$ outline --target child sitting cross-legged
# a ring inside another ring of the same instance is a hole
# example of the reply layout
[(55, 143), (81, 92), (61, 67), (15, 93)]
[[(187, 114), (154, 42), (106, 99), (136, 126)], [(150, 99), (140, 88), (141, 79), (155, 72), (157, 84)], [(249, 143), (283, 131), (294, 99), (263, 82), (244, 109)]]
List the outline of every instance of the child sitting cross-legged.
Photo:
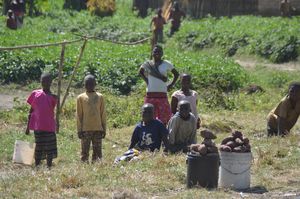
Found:
[(168, 134), (168, 130), (166, 128), (163, 123), (158, 120), (154, 119), (154, 106), (151, 104), (147, 103), (142, 106), (142, 121), (136, 125), (136, 126), (132, 135), (131, 142), (129, 149), (135, 148), (136, 149), (144, 151), (145, 150), (149, 150), (152, 152), (156, 150), (159, 150), (161, 146), (162, 141), (166, 147), (167, 145), (168, 147), (167, 138)]
[(196, 143), (197, 139), (196, 140), (197, 121), (193, 114), (191, 112), (190, 104), (187, 100), (183, 100), (178, 103), (178, 106), (176, 114), (171, 118), (168, 124), (169, 136), (169, 151), (172, 153), (181, 152), (179, 151), (187, 152), (188, 150), (188, 146), (192, 144)]

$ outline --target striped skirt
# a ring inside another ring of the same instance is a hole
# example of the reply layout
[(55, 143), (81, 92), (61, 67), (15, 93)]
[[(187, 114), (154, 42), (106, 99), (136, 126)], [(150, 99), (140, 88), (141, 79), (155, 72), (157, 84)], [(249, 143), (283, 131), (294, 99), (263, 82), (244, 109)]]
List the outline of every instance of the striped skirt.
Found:
[(48, 158), (56, 158), (57, 156), (57, 148), (56, 133), (52, 132), (38, 131), (34, 131), (36, 147), (35, 150), (35, 159), (39, 159), (40, 160)]

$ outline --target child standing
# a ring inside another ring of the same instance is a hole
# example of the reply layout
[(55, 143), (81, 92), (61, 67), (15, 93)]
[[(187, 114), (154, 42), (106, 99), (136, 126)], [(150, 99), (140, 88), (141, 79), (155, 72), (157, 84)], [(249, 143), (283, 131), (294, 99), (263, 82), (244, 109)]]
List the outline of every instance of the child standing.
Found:
[(7, 18), (6, 23), (7, 28), (9, 28), (13, 30), (16, 30), (17, 28), (17, 23), (13, 12), (11, 11), (13, 10), (8, 10)]
[(33, 91), (27, 100), (31, 107), (28, 118), (27, 128), (25, 133), (28, 134), (30, 130), (33, 130), (34, 132), (36, 146), (35, 151), (35, 163), (37, 167), (40, 164), (42, 159), (47, 159), (47, 165), (49, 169), (52, 165), (52, 160), (57, 157), (57, 147), (55, 129), (56, 131), (56, 126), (54, 116), (54, 110), (57, 103), (57, 96), (53, 95), (50, 90), (52, 79), (50, 73), (43, 73), (41, 76), (41, 81), (42, 89), (36, 90)]
[(197, 121), (193, 114), (191, 112), (190, 104), (187, 100), (183, 100), (178, 103), (178, 111), (170, 120), (168, 124), (169, 136), (169, 150), (173, 153), (181, 151), (186, 152), (188, 151), (188, 146), (197, 142), (196, 135), (197, 128), (196, 127), (196, 121)]
[(153, 23), (153, 27), (152, 46), (151, 45), (153, 51), (154, 46), (158, 43), (162, 43), (163, 41), (163, 27), (166, 23), (166, 21), (162, 15), (162, 10), (160, 7), (157, 11), (157, 15), (153, 17), (150, 24), (150, 29)]
[(164, 144), (164, 145), (168, 147), (167, 138), (168, 134), (168, 130), (166, 128), (163, 123), (162, 123), (158, 120), (154, 119), (154, 106), (151, 104), (147, 103), (142, 106), (142, 121), (136, 125), (136, 126), (132, 135), (131, 142), (129, 149), (136, 148), (134, 149), (143, 150), (148, 150), (152, 151), (159, 150), (161, 146), (162, 140)]
[(187, 74), (182, 74), (180, 77), (181, 89), (177, 91), (176, 91), (172, 94), (171, 103), (171, 109), (173, 114), (175, 114), (177, 110), (178, 102), (182, 100), (186, 100), (186, 101), (190, 102), (191, 111), (194, 115), (197, 120), (197, 126), (198, 130), (200, 128), (201, 120), (198, 114), (197, 110), (198, 96), (197, 92), (191, 89), (192, 85), (191, 82), (192, 78), (191, 75)]
[(102, 156), (102, 139), (105, 138), (106, 132), (106, 115), (105, 104), (104, 100), (103, 95), (95, 91), (96, 81), (94, 75), (87, 75), (84, 80), (86, 92), (80, 94), (77, 98), (77, 126), (78, 136), (81, 141), (81, 146), (82, 150), (81, 155), (81, 160), (84, 162), (88, 162), (89, 156), (89, 150), (92, 142), (93, 149), (92, 162), (96, 161), (101, 160)]

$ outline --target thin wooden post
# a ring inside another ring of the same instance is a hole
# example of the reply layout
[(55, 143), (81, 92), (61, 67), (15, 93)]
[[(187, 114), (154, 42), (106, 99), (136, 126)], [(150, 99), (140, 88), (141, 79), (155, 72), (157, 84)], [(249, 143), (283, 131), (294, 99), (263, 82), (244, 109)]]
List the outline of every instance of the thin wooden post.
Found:
[(61, 109), (60, 102), (61, 88), (62, 72), (64, 62), (65, 46), (67, 44), (62, 44), (62, 46), (60, 60), (58, 72), (58, 84), (57, 97), (58, 99), (56, 111), (56, 133), (59, 133), (60, 125), (60, 117)]
[(80, 63), (85, 47), (88, 40), (89, 39), (85, 38), (84, 42), (81, 48), (80, 53), (75, 66), (74, 67), (71, 77), (69, 81), (67, 89), (62, 102), (60, 106), (60, 109), (62, 109), (68, 95), (71, 84), (74, 77), (76, 73), (76, 70), (80, 64)]

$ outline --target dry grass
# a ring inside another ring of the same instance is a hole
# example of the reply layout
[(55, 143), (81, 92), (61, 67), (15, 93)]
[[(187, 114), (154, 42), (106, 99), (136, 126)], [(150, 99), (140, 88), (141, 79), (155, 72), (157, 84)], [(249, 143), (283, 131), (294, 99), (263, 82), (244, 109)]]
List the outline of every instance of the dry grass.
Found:
[[(24, 127), (22, 122), (8, 121), (1, 117), (0, 136), (0, 198), (121, 198), (234, 198), (241, 197), (240, 193), (226, 189), (209, 190), (196, 188), (186, 190), (186, 158), (185, 154), (165, 155), (161, 152), (155, 153), (143, 153), (138, 161), (121, 163), (113, 166), (113, 160), (127, 150), (134, 126), (118, 129), (110, 129), (104, 142), (103, 150), (104, 156), (103, 161), (95, 164), (84, 164), (80, 162), (80, 143), (75, 132), (75, 121), (71, 118), (64, 118), (62, 123), (61, 132), (58, 136), (58, 143), (59, 155), (52, 170), (48, 170), (45, 165), (38, 169), (31, 167), (11, 164), (14, 141), (17, 139), (33, 141), (33, 136), (25, 136), (23, 132)], [(210, 111), (202, 114), (203, 124), (209, 127), (219, 124), (216, 143), (220, 143), (222, 139), (228, 135), (230, 129), (238, 128), (250, 138), (254, 158), (251, 170), (251, 182), (252, 192), (260, 192), (270, 191), (263, 194), (246, 193), (242, 196), (253, 198), (283, 197), (287, 193), (300, 193), (299, 185), (300, 181), (299, 173), (300, 159), (300, 140), (299, 133), (295, 133), (285, 138), (267, 138), (265, 130), (265, 112), (227, 111)], [(297, 124), (293, 131), (297, 132), (300, 128)]]

